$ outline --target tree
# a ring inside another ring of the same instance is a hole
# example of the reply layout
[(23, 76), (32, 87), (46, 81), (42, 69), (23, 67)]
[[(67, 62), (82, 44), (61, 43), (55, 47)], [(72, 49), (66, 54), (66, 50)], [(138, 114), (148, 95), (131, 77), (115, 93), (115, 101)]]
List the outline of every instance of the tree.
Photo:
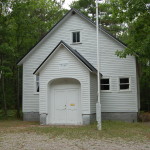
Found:
[[(141, 80), (141, 99), (149, 99), (150, 95), (149, 93), (145, 94), (145, 91), (150, 91), (150, 33), (150, 1), (148, 0), (111, 0), (107, 3), (105, 3), (99, 4), (99, 9), (101, 16), (101, 25), (125, 43), (127, 44), (127, 48), (124, 51), (116, 50), (116, 54), (120, 57), (123, 58), (127, 56), (127, 55), (131, 55), (135, 56), (138, 63), (138, 69), (140, 73)], [(83, 1), (85, 0), (79, 0), (72, 3), (71, 7), (78, 9), (87, 16), (90, 17), (94, 22), (95, 20), (95, 1), (91, 0)]]
[(122, 33), (122, 37), (125, 42), (126, 42), (128, 46), (127, 47), (124, 51), (120, 51), (118, 50), (116, 54), (120, 57), (126, 57), (127, 55), (131, 55), (135, 56), (138, 62), (138, 69), (140, 73), (140, 79), (141, 99), (141, 108), (145, 110), (149, 111), (147, 105), (149, 105), (150, 107), (150, 99), (149, 101), (150, 95), (150, 45), (150, 17), (150, 8), (148, 4), (150, 1), (148, 0), (139, 0), (133, 1), (135, 0), (111, 0), (111, 3), (113, 11), (113, 16), (117, 18), (121, 23), (125, 23), (127, 27), (127, 29), (126, 33)]
[(1, 94), (0, 95), (0, 107), (7, 109), (17, 109), (17, 114), (19, 117), (20, 109), (20, 105), (21, 99), (18, 91), (20, 84), (18, 84), (18, 76), (21, 75), (21, 70), (18, 74), (18, 67), (16, 63), (20, 57), (27, 53), (32, 46), (45, 35), (48, 30), (61, 18), (65, 11), (61, 8), (61, 4), (52, 0), (37, 0), (39, 1), (31, 0), (2, 0), (0, 4), (0, 31), (0, 43), (1, 41), (0, 50), (0, 74), (1, 78), (0, 79), (1, 83), (0, 90)]
[[(7, 115), (7, 106), (6, 89), (7, 82), (6, 79), (7, 77), (11, 77), (12, 75), (11, 67), (9, 62), (10, 58), (12, 55), (12, 47), (8, 44), (10, 39), (10, 32), (7, 27), (9, 23), (9, 17), (7, 15), (9, 11), (8, 9), (9, 3), (10, 5), (9, 1), (2, 1), (0, 4), (0, 36), (0, 68), (0, 94), (0, 103), (3, 107), (5, 115)], [(5, 37), (7, 36), (8, 38)]]
[[(103, 3), (105, 2), (102, 3), (99, 3), (98, 8), (99, 6), (99, 12), (100, 16), (99, 21), (103, 28), (104, 27), (106, 29), (115, 36), (119, 36), (121, 31), (123, 31), (123, 27), (120, 23), (116, 18), (112, 17), (112, 12), (113, 14), (111, 4), (108, 2)], [(72, 8), (75, 8), (81, 11), (82, 13), (90, 18), (91, 18), (91, 20), (95, 22), (96, 18), (96, 10), (95, 5), (96, 5), (94, 0), (77, 0), (79, 1), (74, 1), (71, 5)]]
[(137, 1), (129, 0), (112, 0), (111, 3), (113, 10), (113, 16), (114, 16), (122, 23), (126, 23), (127, 28), (128, 26), (127, 35), (127, 40), (124, 40), (127, 42), (128, 46), (125, 50), (126, 51), (119, 51), (117, 52), (118, 56), (122, 57), (126, 57), (128, 55), (133, 55), (137, 58), (138, 62), (142, 65), (142, 72), (146, 74), (146, 75), (150, 77), (150, 63), (149, 65), (150, 59), (150, 48), (149, 50), (150, 44), (150, 19), (150, 11), (147, 7), (148, 0), (135, 0)]

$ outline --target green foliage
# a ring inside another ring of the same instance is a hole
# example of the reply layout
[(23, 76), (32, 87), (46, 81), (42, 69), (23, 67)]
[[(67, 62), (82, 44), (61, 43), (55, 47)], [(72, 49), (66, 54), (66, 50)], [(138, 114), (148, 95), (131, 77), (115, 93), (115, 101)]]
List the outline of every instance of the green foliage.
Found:
[[(112, 33), (114, 35), (120, 39), (125, 43), (127, 43), (127, 47), (124, 51), (120, 50), (116, 50), (116, 55), (124, 59), (127, 55), (131, 55), (135, 56), (138, 62), (140, 67), (138, 69), (140, 73), (141, 79), (141, 94), (142, 110), (146, 106), (145, 102), (149, 101), (150, 93), (147, 91), (150, 91), (150, 86), (149, 88), (150, 82), (150, 33), (150, 8), (147, 7), (146, 4), (150, 3), (150, 1), (148, 0), (110, 0), (110, 3), (103, 3), (99, 4), (99, 13), (101, 17), (100, 21), (102, 26)], [(95, 21), (95, 1), (91, 0), (79, 0), (72, 3), (71, 6), (79, 10), (94, 21)], [(105, 15), (102, 15), (102, 11), (103, 13)]]
[(126, 32), (122, 34), (122, 38), (128, 45), (128, 47), (123, 51), (119, 51), (119, 50), (115, 53), (120, 57), (126, 57), (127, 55), (131, 55), (135, 56), (138, 62), (140, 67), (138, 69), (140, 73), (140, 85), (141, 105), (141, 109), (146, 111), (150, 111), (150, 60), (150, 20), (150, 9), (146, 8), (146, 4), (150, 3), (150, 1), (148, 0), (138, 0), (134, 1), (124, 0), (112, 0), (111, 2), (113, 10), (113, 16), (117, 18), (120, 22), (125, 23), (126, 23), (127, 28), (127, 32)]
[(113, 11), (113, 16), (117, 18), (120, 22), (125, 23), (128, 28), (127, 36), (128, 40), (126, 40), (128, 47), (124, 50), (126, 51), (117, 51), (117, 55), (121, 57), (126, 57), (127, 55), (131, 55), (135, 56), (140, 64), (142, 65), (143, 73), (150, 77), (150, 67), (148, 64), (150, 61), (150, 20), (150, 13), (146, 6), (146, 5), (148, 2), (148, 0), (138, 0), (134, 1), (122, 0), (111, 0)]
[(45, 35), (48, 30), (61, 18), (64, 13), (64, 11), (59, 3), (53, 0), (37, 0), (39, 1), (31, 0), (3, 0), (0, 4), (0, 44), (0, 86), (0, 101), (0, 108), (3, 109), (4, 105), (11, 109), (19, 109), (21, 101), (21, 95), (17, 95), (19, 89), (18, 86), (21, 88), (18, 77), (20, 76), (21, 78), (21, 70), (18, 75), (18, 68), (16, 64), (19, 58), (21, 58), (24, 54), (28, 52), (31, 47)]
[(0, 110), (0, 120), (10, 120), (14, 119), (12, 120), (16, 119), (16, 110), (8, 110), (7, 115), (8, 116), (5, 116), (5, 112), (2, 110)]
[(140, 83), (141, 89), (140, 87), (141, 102), (141, 110), (143, 110), (149, 112), (150, 112), (150, 83), (149, 76), (146, 75), (148, 74), (144, 74), (141, 79)]
[(95, 6), (95, 2), (92, 0), (85, 0), (87, 1), (83, 0), (77, 0), (79, 1), (74, 1), (70, 6), (70, 7), (78, 9), (85, 15), (89, 17), (94, 21), (95, 19), (95, 12), (96, 14)]
[[(112, 8), (110, 4), (108, 3), (102, 3), (98, 5), (99, 9), (100, 19), (99, 17), (100, 23), (105, 29), (106, 29), (112, 33), (113, 35), (118, 36), (119, 32), (124, 29), (122, 27), (119, 23), (118, 20), (117, 20), (113, 17), (112, 16)], [(74, 1), (71, 5), (72, 9), (73, 8), (79, 9), (82, 13), (90, 18), (95, 22), (96, 17), (95, 14), (96, 14), (95, 1), (91, 0), (77, 0), (79, 1)]]
[[(60, 4), (54, 0), (37, 0), (39, 1), (31, 0), (1, 0), (0, 7), (0, 86), (0, 104), (0, 108), (4, 108), (5, 102), (8, 109), (14, 109), (20, 107), (21, 99), (22, 95), (17, 95), (18, 85), (20, 88), (22, 83), (18, 84), (18, 68), (16, 64), (17, 60), (25, 54), (38, 40), (42, 38), (49, 29), (61, 18), (65, 11), (62, 8)], [(104, 15), (101, 14), (101, 23), (103, 27), (104, 27), (112, 33), (120, 38), (128, 44), (128, 48), (125, 49), (125, 51), (117, 51), (117, 55), (121, 57), (125, 57), (128, 55), (134, 55), (137, 59), (141, 66), (142, 78), (141, 82), (141, 86), (142, 96), (143, 91), (149, 91), (150, 89), (149, 84), (150, 86), (150, 64), (150, 48), (150, 17), (149, 13), (150, 13), (145, 4), (149, 3), (149, 0), (112, 0), (110, 4), (109, 3), (99, 4), (99, 9)], [(77, 8), (83, 13), (88, 16), (95, 22), (95, 2), (92, 0), (79, 0), (72, 3), (71, 7)], [(144, 94), (147, 100), (149, 98), (148, 94)], [(21, 78), (21, 72), (20, 70), (19, 75)], [(18, 96), (19, 100), (16, 100)]]

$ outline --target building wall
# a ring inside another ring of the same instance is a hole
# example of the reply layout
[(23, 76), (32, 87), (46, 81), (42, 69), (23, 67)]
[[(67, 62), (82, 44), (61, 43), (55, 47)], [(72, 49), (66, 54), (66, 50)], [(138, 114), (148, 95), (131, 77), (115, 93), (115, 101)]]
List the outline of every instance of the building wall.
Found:
[[(55, 53), (43, 68), (40, 72), (40, 111), (39, 109), (40, 114), (43, 114), (44, 113), (49, 115), (49, 109), (48, 104), (50, 100), (50, 96), (48, 96), (50, 92), (49, 87), (51, 81), (55, 79), (62, 78), (71, 78), (76, 79), (80, 82), (81, 86), (81, 104), (80, 102), (81, 107), (80, 107), (82, 115), (91, 113), (90, 112), (90, 83), (89, 78), (90, 80), (89, 74), (89, 70), (76, 58), (65, 48), (62, 45)], [(64, 62), (66, 65), (65, 67), (61, 67)]]
[(24, 63), (23, 66), (23, 91), (22, 89), (23, 93), (23, 103), (22, 108), (23, 106), (23, 112), (39, 112), (39, 93), (38, 95), (35, 91), (35, 76), (33, 74), (33, 67), (35, 66), (29, 65), (27, 64), (29, 63)]
[[(30, 55), (26, 60), (23, 65), (24, 68), (23, 73), (24, 80), (23, 78), (23, 112), (30, 112), (32, 111), (37, 112), (39, 109), (39, 96), (34, 94), (34, 77), (33, 72), (61, 40), (62, 40), (78, 51), (82, 55), (94, 66), (97, 67), (96, 62), (96, 30), (94, 26), (76, 14), (71, 16), (65, 19), (58, 28), (56, 27), (54, 31), (49, 35), (40, 43), (38, 47), (35, 48)], [(115, 55), (116, 50), (121, 50), (124, 48), (123, 45), (105, 33), (100, 31), (99, 35), (100, 63), (100, 68), (102, 75), (111, 78), (111, 92), (107, 93), (101, 93), (102, 107), (102, 112), (137, 112), (137, 92), (136, 85), (137, 87), (136, 78), (136, 70), (135, 57), (129, 56), (125, 59), (121, 59)], [(118, 88), (118, 77), (123, 77), (131, 77), (131, 91), (125, 92), (120, 92)], [(72, 44), (71, 33), (74, 31), (81, 31), (81, 44)], [(91, 102), (91, 108), (87, 107), (92, 112), (96, 111), (94, 109), (93, 102)], [(43, 108), (41, 103), (40, 111), (44, 111), (45, 106)]]
[(97, 75), (92, 73), (90, 73), (90, 108), (91, 114), (97, 113), (96, 112), (96, 104), (98, 99), (97, 90)]

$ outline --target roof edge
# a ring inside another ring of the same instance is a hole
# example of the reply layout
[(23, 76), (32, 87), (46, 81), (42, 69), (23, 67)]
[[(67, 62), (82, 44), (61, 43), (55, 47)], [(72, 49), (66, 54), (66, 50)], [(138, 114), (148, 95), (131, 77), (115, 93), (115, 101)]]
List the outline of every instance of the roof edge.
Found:
[(24, 60), (26, 56), (30, 53), (31, 53), (31, 52), (34, 48), (40, 44), (41, 41), (42, 43), (42, 39), (43, 41), (45, 37), (58, 25), (70, 12), (74, 10), (75, 9), (72, 9), (66, 13), (53, 27), (42, 37), (38, 40), (39, 41), (35, 43), (37, 44), (33, 44), (35, 45), (31, 47), (28, 52), (19, 59), (16, 64), (18, 65), (22, 65), (23, 58)]
[[(103, 27), (100, 25), (99, 24), (99, 29), (106, 33), (106, 34), (110, 36), (124, 46), (127, 47), (127, 44), (122, 41), (113, 35)], [(95, 26), (96, 26), (95, 22), (94, 22), (89, 18), (83, 14), (78, 10), (74, 8), (71, 9), (74, 11), (84, 18), (89, 22), (93, 24)]]
[(80, 53), (73, 49), (67, 44), (63, 41), (61, 40), (57, 45), (51, 52), (44, 60), (39, 66), (33, 73), (34, 74), (38, 74), (40, 70), (40, 69), (45, 63), (48, 59), (55, 51), (62, 43), (70, 52), (71, 53), (78, 59), (79, 59), (79, 62), (80, 60), (82, 64), (83, 63), (91, 72), (96, 73), (97, 72), (96, 68), (87, 61)]
[[(36, 44), (32, 47), (31, 47), (29, 51), (18, 60), (16, 64), (18, 65), (22, 65), (27, 56), (34, 50), (32, 49), (35, 49), (46, 37), (46, 35), (47, 37), (49, 33), (51, 33), (54, 28), (62, 21), (63, 21), (63, 20), (69, 13), (74, 12), (76, 13), (85, 19), (89, 22), (93, 24), (95, 27), (96, 25), (93, 21), (83, 14), (76, 9), (75, 8), (71, 8), (56, 24), (41, 38), (40, 38)], [(103, 27), (99, 25), (99, 29), (101, 30), (111, 37), (125, 47), (127, 47), (127, 44), (126, 44), (120, 40), (110, 33), (105, 29)]]

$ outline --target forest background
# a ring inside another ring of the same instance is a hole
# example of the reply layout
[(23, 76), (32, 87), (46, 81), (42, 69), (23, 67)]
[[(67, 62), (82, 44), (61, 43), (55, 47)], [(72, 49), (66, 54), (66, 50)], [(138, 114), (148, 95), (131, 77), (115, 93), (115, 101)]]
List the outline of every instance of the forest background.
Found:
[[(19, 118), (21, 117), (22, 99), (22, 67), (17, 66), (17, 61), (29, 51), (63, 16), (68, 10), (62, 7), (65, 1), (66, 0), (1, 0), (0, 3), (0, 119), (4, 118), (9, 116), (8, 111), (11, 110), (15, 110), (15, 116)], [(116, 56), (123, 58), (128, 55), (132, 55), (136, 57), (140, 82), (141, 111), (150, 111), (150, 0), (106, 0), (99, 4), (99, 21), (101, 26), (106, 29), (112, 34), (127, 44), (127, 48), (123, 51), (116, 50)], [(96, 13), (94, 0), (79, 0), (74, 2), (69, 6), (72, 8), (76, 8), (84, 14), (89, 17), (95, 22), (95, 13)]]

